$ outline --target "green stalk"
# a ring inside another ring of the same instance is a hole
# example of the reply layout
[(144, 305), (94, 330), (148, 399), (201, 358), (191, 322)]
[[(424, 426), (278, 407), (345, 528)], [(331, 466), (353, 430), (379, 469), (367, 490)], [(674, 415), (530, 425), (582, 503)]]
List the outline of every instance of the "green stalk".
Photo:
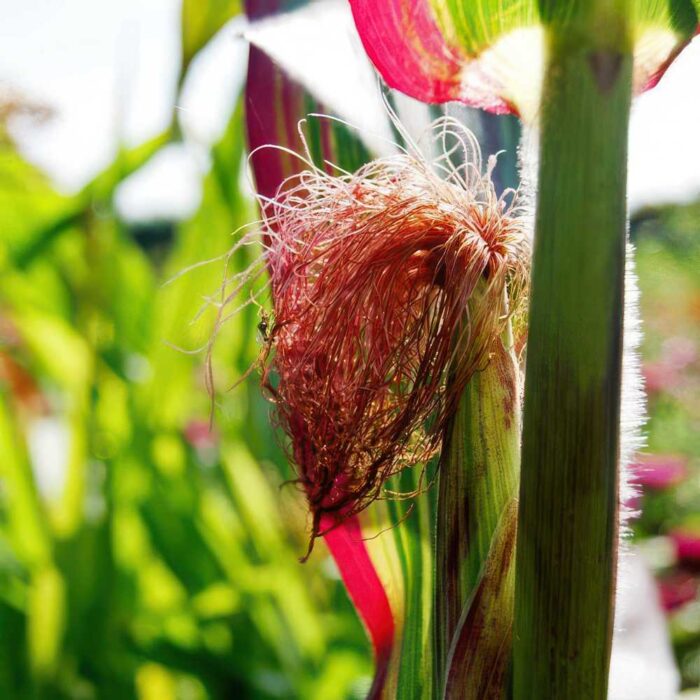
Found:
[(606, 697), (612, 630), (618, 535), (618, 461), (626, 210), (626, 168), (632, 65), (626, 2), (617, 0), (570, 3), (575, 8), (567, 18), (551, 20), (547, 30), (548, 56), (543, 88), (538, 196), (528, 346), (517, 557), (514, 663), (514, 697), (518, 700), (602, 700)]
[[(514, 511), (518, 485), (520, 414), (519, 370), (512, 349), (512, 339), (509, 328), (502, 339), (497, 339), (488, 365), (474, 376), (465, 388), (457, 411), (447, 431), (441, 461), (437, 512), (435, 612), (436, 693), (438, 697), (485, 699), (500, 696), (500, 688), (509, 664), (513, 609), (513, 587), (511, 582), (505, 595), (494, 596), (507, 589), (496, 584), (489, 572), (496, 572), (501, 583), (511, 567), (502, 567), (503, 551), (512, 551), (515, 539), (515, 518), (506, 517), (507, 511)], [(475, 616), (483, 620), (484, 607), (489, 608), (488, 615), (499, 623), (478, 627), (479, 634), (473, 634)], [(495, 557), (500, 558), (495, 567), (487, 564)]]

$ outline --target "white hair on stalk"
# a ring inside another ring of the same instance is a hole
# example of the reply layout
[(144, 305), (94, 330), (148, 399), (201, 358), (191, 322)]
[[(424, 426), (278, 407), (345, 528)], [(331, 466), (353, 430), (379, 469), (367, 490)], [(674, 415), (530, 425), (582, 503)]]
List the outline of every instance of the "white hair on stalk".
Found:
[(639, 291), (635, 269), (633, 245), (628, 242), (625, 273), (625, 304), (621, 406), (620, 470), (620, 540), (613, 641), (610, 671), (608, 700), (669, 700), (675, 698), (680, 687), (680, 676), (675, 665), (663, 613), (659, 605), (658, 596), (652, 575), (640, 554), (630, 542), (629, 520), (638, 514), (632, 505), (638, 494), (638, 488), (632, 481), (631, 464), (637, 452), (644, 447), (643, 427), (646, 419), (646, 404), (639, 352), (642, 335), (642, 326), (639, 311)]
[(634, 585), (633, 576), (627, 561), (630, 555), (630, 534), (629, 521), (638, 514), (634, 505), (640, 489), (632, 482), (631, 464), (635, 456), (644, 445), (645, 441), (642, 430), (646, 420), (646, 403), (639, 351), (642, 338), (642, 325), (639, 310), (640, 294), (635, 269), (634, 246), (628, 242), (626, 251), (622, 375), (620, 425), (619, 470), (619, 498), (620, 546), (618, 552), (618, 570), (616, 588), (615, 634), (625, 632), (621, 623), (625, 616), (625, 596)]
[(534, 217), (538, 187), (539, 145), (540, 135), (538, 126), (523, 123), (521, 127), (521, 134), (517, 152), (519, 177), (523, 203), (529, 205)]
[(626, 260), (624, 281), (625, 289), (623, 335), (622, 379), (621, 394), (619, 462), (619, 533), (618, 568), (616, 583), (615, 634), (623, 632), (622, 620), (625, 616), (625, 595), (634, 585), (627, 560), (630, 554), (630, 531), (629, 522), (639, 513), (634, 506), (640, 489), (633, 483), (630, 465), (636, 454), (645, 445), (642, 429), (646, 420), (646, 405), (639, 350), (642, 338), (642, 331), (639, 304), (640, 294), (635, 270), (634, 247), (629, 241), (626, 248)]
[(635, 456), (646, 445), (642, 429), (646, 421), (646, 399), (640, 361), (640, 347), (643, 334), (639, 306), (640, 293), (635, 269), (634, 246), (628, 242), (626, 252), (625, 281), (625, 297), (623, 337), (622, 384), (621, 396), (619, 476), (620, 482), (620, 527), (623, 540), (629, 537), (628, 521), (638, 513), (631, 505), (638, 494), (638, 487), (632, 483), (632, 475), (629, 468)]
[[(614, 632), (614, 649), (611, 678), (615, 681), (611, 690), (610, 700), (621, 700), (618, 691), (629, 686), (629, 681), (624, 677), (627, 673), (619, 660), (626, 647), (627, 629), (626, 621), (630, 615), (630, 606), (637, 600), (633, 594), (640, 587), (639, 570), (643, 565), (632, 549), (630, 542), (631, 530), (628, 524), (638, 513), (634, 505), (639, 491), (632, 479), (631, 466), (636, 454), (646, 445), (642, 429), (646, 421), (646, 399), (639, 352), (643, 335), (639, 307), (640, 294), (635, 267), (634, 246), (628, 241), (626, 248), (626, 258), (624, 282), (625, 292), (623, 334), (622, 376), (620, 418), (619, 471), (619, 539)], [(524, 126), (518, 153), (521, 181), (521, 190), (534, 210), (536, 200), (539, 157), (539, 128)], [(650, 658), (644, 661), (654, 664), (654, 660)]]
[[(630, 465), (636, 454), (646, 445), (642, 430), (646, 420), (646, 400), (639, 353), (643, 333), (639, 309), (640, 294), (635, 269), (634, 246), (628, 241), (626, 248), (624, 285), (625, 289), (623, 336), (622, 380), (621, 393), (619, 463), (620, 534), (622, 549), (630, 534), (628, 522), (638, 514), (633, 505), (639, 489), (631, 482)], [(521, 183), (519, 191), (523, 205), (535, 210), (537, 194), (537, 177), (539, 161), (539, 129), (535, 126), (524, 125), (518, 152)]]

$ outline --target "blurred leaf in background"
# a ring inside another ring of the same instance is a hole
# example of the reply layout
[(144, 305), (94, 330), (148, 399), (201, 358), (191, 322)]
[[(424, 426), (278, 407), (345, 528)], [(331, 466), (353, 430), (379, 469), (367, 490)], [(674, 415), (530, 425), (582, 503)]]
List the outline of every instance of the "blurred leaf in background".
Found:
[(644, 327), (643, 368), (649, 404), (646, 453), (635, 466), (635, 479), (641, 487), (640, 516), (633, 525), (637, 542), (656, 572), (661, 602), (667, 612), (676, 656), (686, 689), (700, 686), (700, 465), (700, 239), (698, 232), (700, 204), (687, 205), (641, 211), (633, 221), (632, 234), (636, 245)]
[(197, 2), (197, 0), (183, 0), (182, 7), (182, 74), (184, 75), (192, 59), (223, 26), (228, 21), (242, 12), (242, 4), (240, 0), (209, 0), (205, 2)]
[[(279, 488), (291, 473), (254, 378), (234, 391), (226, 391), (257, 355), (257, 310), (250, 309), (225, 326), (212, 355), (219, 403), (215, 430), (209, 430), (210, 400), (204, 381), (204, 354), (195, 352), (211, 337), (216, 310), (204, 298), (219, 289), (233, 231), (256, 216), (243, 190), (244, 140), (240, 106), (212, 150), (199, 210), (187, 221), (123, 221), (114, 206), (114, 194), (121, 182), (180, 136), (176, 127), (137, 148), (120, 150), (113, 163), (75, 196), (63, 196), (19, 154), (3, 127), (0, 148), (0, 203), (2, 210), (0, 317), (0, 696), (11, 698), (331, 698), (358, 697), (372, 667), (363, 633), (323, 549), (306, 567), (297, 562), (307, 543), (305, 511), (293, 487)], [(183, 3), (182, 14), (183, 75), (195, 55), (240, 8), (238, 2)], [(228, 264), (242, 270), (258, 252), (243, 249)], [(179, 273), (210, 258), (215, 262)]]

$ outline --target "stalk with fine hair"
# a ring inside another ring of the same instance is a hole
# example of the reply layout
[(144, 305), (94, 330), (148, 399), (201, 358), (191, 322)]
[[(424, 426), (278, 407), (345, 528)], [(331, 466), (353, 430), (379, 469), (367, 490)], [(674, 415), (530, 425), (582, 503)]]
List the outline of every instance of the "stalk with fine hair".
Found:
[[(518, 700), (532, 699), (603, 700), (606, 696), (612, 632), (618, 534), (618, 470), (624, 267), (625, 258), (627, 133), (632, 86), (632, 55), (625, 1), (578, 3), (569, 15), (551, 20), (547, 28), (548, 53), (542, 102), (539, 180), (529, 326), (517, 559), (514, 656), (514, 697)], [(541, 3), (544, 16), (552, 3)]]

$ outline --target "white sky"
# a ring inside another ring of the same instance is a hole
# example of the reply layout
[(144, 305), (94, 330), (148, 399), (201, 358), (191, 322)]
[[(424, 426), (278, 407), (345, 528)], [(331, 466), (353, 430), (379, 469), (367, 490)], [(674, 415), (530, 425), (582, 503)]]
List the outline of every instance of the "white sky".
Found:
[[(174, 100), (179, 56), (179, 0), (0, 0), (0, 80), (55, 109), (56, 116), (46, 125), (17, 132), (18, 140), (27, 157), (47, 171), (61, 189), (74, 192), (111, 161), (119, 140), (134, 145), (160, 132), (167, 125)], [(184, 146), (170, 147), (120, 190), (118, 206), (129, 216), (169, 215), (185, 216), (197, 206), (202, 172), (206, 169), (206, 146), (216, 138), (226, 122), (242, 80), (246, 45), (237, 35), (239, 27), (228, 26), (195, 64), (178, 106), (186, 141)], [(636, 100), (630, 138), (630, 203), (633, 209), (645, 204), (689, 200), (700, 195), (700, 40), (696, 39), (671, 69), (657, 88)]]
[(31, 138), (22, 139), (22, 146), (29, 157), (46, 168), (59, 184), (69, 190), (79, 187), (110, 161), (120, 135), (128, 144), (135, 144), (157, 133), (167, 124), (174, 96), (179, 48), (179, 0), (0, 0), (0, 78), (53, 108), (57, 114), (44, 128), (32, 129)]
[(700, 196), (700, 37), (696, 37), (669, 69), (660, 83), (652, 90), (640, 96), (634, 104), (630, 128), (629, 187), (630, 207), (635, 209), (646, 204), (690, 201)]

